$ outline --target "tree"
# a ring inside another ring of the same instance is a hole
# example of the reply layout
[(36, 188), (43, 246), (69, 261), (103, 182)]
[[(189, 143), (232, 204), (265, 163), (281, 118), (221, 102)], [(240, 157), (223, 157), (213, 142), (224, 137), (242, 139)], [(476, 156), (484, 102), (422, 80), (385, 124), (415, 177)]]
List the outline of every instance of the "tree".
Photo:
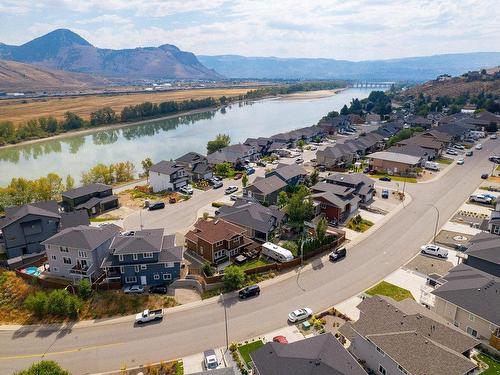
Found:
[(230, 177), (235, 174), (233, 173), (235, 172), (232, 166), (229, 162), (225, 162), (215, 165), (214, 169), (215, 175), (225, 177)]
[(303, 139), (299, 139), (296, 143), (297, 147), (302, 150), (305, 145), (305, 141)]
[(62, 127), (66, 130), (72, 130), (81, 128), (85, 126), (85, 122), (81, 117), (74, 113), (69, 111), (64, 114), (65, 118), (62, 124)]
[(328, 223), (325, 217), (322, 217), (319, 221), (316, 227), (316, 236), (318, 240), (319, 240), (322, 244), (325, 238), (326, 234), (326, 232), (328, 227)]
[(208, 142), (207, 145), (207, 150), (208, 154), (214, 153), (215, 152), (225, 147), (229, 146), (230, 142), (230, 138), (229, 135), (223, 134), (218, 134), (215, 139)]
[(205, 275), (209, 277), (214, 275), (214, 268), (212, 267), (210, 263), (207, 262), (203, 264), (202, 269)]
[(288, 203), (288, 196), (286, 192), (285, 191), (281, 191), (278, 195), (277, 202), (278, 207), (282, 208), (285, 207)]
[(74, 179), (71, 175), (67, 175), (66, 178), (65, 188), (66, 190), (70, 190), (74, 188), (75, 184), (75, 180)]
[(247, 186), (248, 182), (248, 177), (246, 173), (243, 173), (242, 180), (242, 186), (245, 188)]
[(344, 105), (341, 110), (340, 113), (340, 115), (347, 115), (349, 114), (349, 110), (347, 106), (347, 105), (344, 104)]
[(25, 302), (26, 307), (40, 319), (44, 317), (47, 312), (47, 307), (48, 299), (46, 293), (42, 292), (37, 292), (29, 296), (28, 296)]
[(15, 375), (71, 375), (69, 372), (63, 369), (54, 361), (49, 361), (45, 360), (34, 364), (26, 370), (21, 371), (16, 373)]
[(92, 287), (90, 281), (87, 279), (81, 279), (78, 285), (78, 294), (81, 298), (85, 300), (91, 297), (92, 293)]
[(308, 197), (309, 193), (309, 189), (305, 186), (301, 184), (297, 190), (290, 198), (286, 208), (289, 218), (290, 223), (294, 226), (302, 228), (305, 220), (309, 220), (312, 216), (313, 212), (313, 206), (310, 197)]
[(224, 269), (223, 283), (226, 291), (232, 291), (241, 288), (245, 279), (245, 273), (240, 267), (236, 266), (229, 266)]
[(149, 171), (151, 167), (153, 164), (152, 159), (149, 157), (148, 157), (140, 162), (144, 171), (145, 176), (148, 177), (149, 177)]
[(311, 186), (312, 186), (318, 183), (319, 179), (319, 173), (317, 169), (314, 169), (310, 176), (309, 177), (310, 182)]

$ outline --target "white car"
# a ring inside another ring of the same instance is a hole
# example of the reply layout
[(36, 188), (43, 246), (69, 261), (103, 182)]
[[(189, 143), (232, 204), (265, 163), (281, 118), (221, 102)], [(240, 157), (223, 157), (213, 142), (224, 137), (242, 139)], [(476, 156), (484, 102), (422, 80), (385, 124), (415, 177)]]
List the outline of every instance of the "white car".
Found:
[(304, 162), (305, 161), (301, 158), (299, 158), (295, 160), (296, 165), (297, 164), (300, 164)]
[(476, 202), (478, 203), (491, 204), (492, 202), (492, 198), (488, 196), (486, 196), (482, 194), (477, 194), (479, 195), (474, 195), (470, 196), (470, 201)]
[(457, 160), (457, 165), (463, 165), (464, 163), (464, 159), (461, 159)]
[(491, 135), (490, 139), (497, 139), (497, 135), (496, 134), (492, 134), (494, 135)]
[(465, 148), (464, 146), (459, 144), (455, 144), (454, 146), (453, 144), (453, 147), (460, 150), (464, 150)]
[(209, 371), (212, 370), (217, 369), (219, 366), (219, 362), (215, 352), (213, 349), (208, 350), (204, 351), (204, 365), (205, 369)]
[(482, 144), (480, 143), (476, 145), (475, 148), (477, 150), (481, 150), (482, 148)]
[(123, 290), (125, 294), (140, 294), (144, 293), (144, 287), (141, 285), (134, 285), (126, 287)]
[(447, 149), (446, 152), (446, 154), (453, 155), (458, 155), (458, 152), (453, 149)]
[(307, 308), (304, 308), (298, 309), (292, 312), (288, 315), (288, 321), (292, 323), (294, 323), (300, 321), (305, 320), (312, 316), (313, 312), (312, 313), (312, 309), (305, 307)]
[(187, 185), (179, 189), (180, 192), (184, 194), (191, 195), (193, 194), (193, 190), (191, 186)]
[(225, 194), (228, 195), (229, 195), (237, 191), (238, 189), (238, 187), (236, 186), (228, 186), (225, 191)]
[(448, 257), (448, 251), (436, 245), (432, 244), (426, 244), (428, 245), (423, 245), (421, 248), (421, 252), (424, 254), (435, 256), (442, 258), (444, 258)]

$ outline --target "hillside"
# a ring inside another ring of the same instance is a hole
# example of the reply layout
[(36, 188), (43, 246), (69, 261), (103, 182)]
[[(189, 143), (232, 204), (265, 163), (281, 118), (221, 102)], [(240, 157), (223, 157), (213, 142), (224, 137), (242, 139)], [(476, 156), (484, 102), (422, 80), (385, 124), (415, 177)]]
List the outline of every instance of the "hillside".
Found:
[(264, 57), (249, 57), (234, 55), (206, 56), (197, 56), (201, 63), (227, 77), (234, 78), (249, 78), (264, 79), (268, 78), (295, 79), (339, 79), (364, 80), (415, 81), (426, 81), (442, 74), (458, 75), (466, 71), (479, 69), (484, 67), (500, 65), (500, 52), (479, 52), (477, 53), (451, 54), (386, 60), (376, 60), (355, 62), (351, 61), (319, 58), (286, 58)]
[(20, 46), (0, 44), (0, 59), (10, 60), (37, 65), (45, 68), (84, 73), (95, 74), (113, 78), (123, 78), (131, 80), (150, 79), (218, 79), (220, 75), (202, 65), (193, 53), (183, 51), (172, 45), (167, 44), (157, 47), (152, 47), (116, 50), (97, 48), (74, 32), (66, 29), (58, 29), (38, 38), (32, 40)]
[(91, 87), (98, 87), (106, 85), (110, 83), (108, 79), (87, 74), (67, 72), (59, 70), (53, 70), (28, 64), (5, 60), (0, 60), (0, 91), (19, 91), (42, 90), (52, 91), (53, 90), (74, 90), (83, 89)]

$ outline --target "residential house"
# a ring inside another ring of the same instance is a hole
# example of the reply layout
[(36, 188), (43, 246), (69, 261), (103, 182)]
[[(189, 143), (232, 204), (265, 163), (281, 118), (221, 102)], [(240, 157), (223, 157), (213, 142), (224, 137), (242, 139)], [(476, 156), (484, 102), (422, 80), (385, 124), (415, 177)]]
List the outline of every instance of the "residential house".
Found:
[(430, 161), (436, 159), (436, 155), (433, 150), (423, 148), (417, 145), (406, 145), (402, 146), (393, 146), (386, 150), (389, 152), (403, 154), (418, 157), (425, 161)]
[(168, 284), (181, 277), (181, 270), (184, 266), (183, 262), (184, 248), (175, 244), (175, 235), (165, 235), (163, 229), (149, 229), (126, 233), (115, 236), (110, 245), (110, 251), (108, 257), (103, 260), (102, 267), (106, 274), (107, 282), (120, 281), (122, 285), (133, 285), (137, 284), (146, 285), (153, 285)]
[(276, 176), (286, 183), (286, 185), (293, 186), (299, 185), (305, 181), (308, 175), (306, 170), (301, 166), (295, 163), (291, 164), (285, 164), (281, 163), (277, 165), (276, 169), (270, 171), (265, 174), (266, 179), (267, 178), (272, 176)]
[(416, 115), (410, 115), (405, 119), (405, 123), (411, 127), (419, 127), (424, 129), (428, 129), (431, 128), (432, 124), (432, 120), (426, 118), (422, 116)]
[(243, 189), (243, 196), (253, 198), (263, 204), (268, 205), (272, 205), (277, 203), (278, 196), (280, 192), (285, 190), (287, 186), (287, 183), (277, 176), (273, 175), (268, 177), (257, 177), (251, 185), (249, 185)]
[(208, 161), (206, 157), (198, 153), (194, 152), (189, 152), (184, 155), (176, 159), (175, 161), (177, 165), (181, 165), (187, 171), (189, 176), (192, 181), (208, 180), (213, 177), (212, 168), (208, 165)]
[(488, 221), (488, 231), (493, 234), (500, 235), (500, 199), (497, 199), (495, 203), (495, 210), (494, 210), (490, 213), (490, 217)]
[(175, 191), (187, 185), (189, 180), (189, 175), (182, 163), (180, 163), (169, 161), (162, 161), (150, 167), (149, 174), (149, 183), (153, 191), (153, 192), (168, 191)]
[(246, 145), (251, 146), (255, 148), (257, 154), (262, 156), (268, 154), (268, 150), (270, 145), (271, 145), (272, 141), (270, 138), (264, 137), (261, 137), (257, 138), (247, 138), (247, 140), (242, 144)]
[(381, 120), (381, 116), (379, 114), (373, 113), (368, 113), (366, 116), (366, 124), (375, 125), (376, 125), (380, 124)]
[(278, 142), (286, 144), (288, 146), (292, 146), (299, 138), (299, 136), (290, 132), (285, 132), (287, 133), (279, 133), (274, 135), (270, 137), (273, 142)]
[(386, 151), (382, 151), (368, 155), (370, 169), (383, 173), (394, 174), (407, 174), (414, 171), (422, 164), (423, 160), (421, 157)]
[(449, 147), (452, 142), (454, 137), (448, 133), (446, 132), (441, 132), (436, 129), (435, 129), (421, 133), (421, 136), (430, 138), (442, 143), (444, 148), (445, 148)]
[(476, 111), (477, 107), (476, 105), (472, 104), (465, 104), (461, 109), (461, 113), (468, 114), (472, 114)]
[(368, 204), (372, 201), (375, 193), (374, 184), (374, 180), (361, 173), (352, 173), (348, 174), (337, 173), (329, 175), (325, 178), (327, 183), (345, 187), (354, 189), (353, 193), (361, 198), (360, 203)]
[[(326, 134), (330, 134), (332, 135), (343, 129), (344, 130), (350, 127), (354, 123), (352, 118), (348, 115), (342, 115), (335, 117), (321, 120), (318, 125)], [(363, 123), (363, 121), (360, 122)]]
[(485, 232), (481, 232), (470, 239), (466, 250), (463, 255), (463, 263), (482, 271), (497, 277), (500, 277), (500, 238), (498, 235)]
[(440, 281), (441, 285), (431, 292), (435, 299), (431, 309), (446, 320), (470, 335), (483, 340), (497, 341), (497, 349), (500, 349), (500, 308), (500, 278), (465, 264), (459, 264), (450, 270)]
[(112, 187), (101, 183), (92, 183), (73, 189), (67, 191), (62, 193), (62, 206), (65, 211), (86, 210), (89, 217), (100, 214), (108, 210), (118, 208), (118, 197), (113, 194)]
[(74, 225), (89, 224), (89, 220), (87, 214), (76, 213), (64, 213), (59, 212), (59, 207), (56, 201), (43, 201), (19, 206), (6, 208), (5, 212), (5, 216), (0, 218), (0, 229), (7, 258), (7, 263), (11, 266), (20, 263), (33, 257), (40, 256), (43, 252), (45, 248), (40, 243), (53, 236), (62, 228), (67, 228)]
[(374, 133), (382, 135), (384, 138), (389, 138), (394, 135), (396, 134), (403, 129), (404, 125), (402, 122), (394, 121), (392, 122), (386, 123), (382, 125), (376, 130), (375, 129)]
[(396, 146), (416, 145), (421, 147), (432, 151), (438, 156), (440, 156), (446, 145), (432, 137), (425, 137), (420, 134), (398, 142)]
[(96, 280), (102, 275), (101, 265), (103, 261), (109, 254), (109, 247), (113, 238), (119, 233), (120, 227), (113, 224), (96, 227), (82, 225), (65, 229), (44, 241), (41, 243), (45, 248), (50, 275), (61, 277), (77, 281), (84, 279), (88, 279), (92, 282)]
[(332, 374), (339, 375), (366, 375), (366, 373), (357, 361), (331, 333), (326, 333), (298, 341), (286, 344), (274, 342), (270, 342), (250, 353), (254, 370), (254, 374), (259, 375), (307, 375), (305, 374), (326, 375)]
[(354, 188), (322, 182), (320, 182), (311, 187), (311, 197), (318, 213), (323, 214), (328, 220), (337, 223), (345, 222), (351, 215), (357, 211), (361, 198), (354, 194), (355, 190)]
[(450, 124), (446, 124), (440, 125), (434, 129), (436, 130), (436, 131), (449, 134), (451, 136), (451, 140), (452, 142), (456, 142), (463, 141), (468, 135), (471, 129), (467, 127), (460, 123), (454, 123)]
[(185, 236), (187, 249), (198, 254), (211, 263), (216, 263), (237, 256), (241, 252), (252, 248), (256, 248), (257, 244), (246, 236), (246, 229), (221, 219), (207, 220), (199, 219), (194, 225), (194, 229), (190, 230)]
[(351, 164), (357, 157), (356, 152), (351, 150), (349, 147), (343, 144), (334, 144), (336, 145), (327, 147), (323, 150), (318, 150), (316, 155), (317, 163), (318, 165), (322, 165), (329, 169), (340, 168), (344, 168)]
[(348, 349), (352, 354), (374, 373), (386, 375), (391, 374), (461, 375), (470, 374), (478, 367), (470, 358), (472, 349), (479, 344), (476, 340), (464, 334), (452, 326), (448, 325), (438, 316), (409, 298), (399, 302), (387, 297), (375, 296), (370, 298), (365, 298), (358, 306), (361, 315), (356, 322), (349, 322), (340, 327), (340, 333), (350, 344)]
[(286, 214), (281, 211), (275, 206), (266, 207), (255, 201), (243, 199), (237, 199), (233, 206), (225, 206), (221, 207), (217, 216), (219, 218), (237, 225), (247, 230), (248, 236), (256, 240), (266, 242), (271, 236), (286, 220)]
[(476, 115), (476, 118), (483, 121), (496, 124), (498, 126), (500, 126), (500, 116), (496, 114), (492, 113), (488, 111), (481, 111), (480, 113)]
[(208, 163), (212, 166), (226, 162), (231, 163), (233, 167), (240, 168), (247, 161), (254, 161), (258, 156), (256, 148), (254, 146), (242, 144), (235, 144), (223, 148), (220, 150), (207, 155)]

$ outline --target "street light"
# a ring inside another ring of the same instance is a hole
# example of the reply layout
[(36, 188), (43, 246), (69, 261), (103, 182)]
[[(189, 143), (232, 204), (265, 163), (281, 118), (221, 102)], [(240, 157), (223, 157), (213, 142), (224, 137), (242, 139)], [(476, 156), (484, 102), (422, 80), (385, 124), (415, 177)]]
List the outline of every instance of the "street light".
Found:
[(224, 310), (225, 329), (226, 347), (226, 353), (228, 350), (229, 345), (228, 340), (228, 327), (227, 316), (227, 312), (224, 300), (223, 294), (221, 291), (220, 295), (222, 303)]

